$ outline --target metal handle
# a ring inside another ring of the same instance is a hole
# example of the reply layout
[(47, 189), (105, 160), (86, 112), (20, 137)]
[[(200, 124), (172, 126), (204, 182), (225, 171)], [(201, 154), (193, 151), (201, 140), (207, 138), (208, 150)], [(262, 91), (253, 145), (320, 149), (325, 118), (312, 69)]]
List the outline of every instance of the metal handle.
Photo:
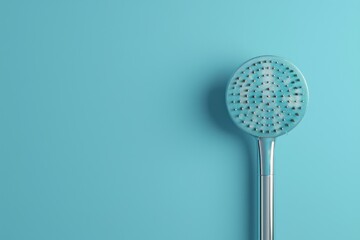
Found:
[(259, 138), (258, 140), (260, 167), (260, 240), (274, 240), (274, 193), (273, 170), (274, 152), (275, 138)]
[(274, 238), (274, 216), (273, 193), (273, 175), (268, 175), (270, 176), (261, 176), (261, 183), (260, 190), (261, 188), (260, 199), (260, 239), (263, 240), (273, 240)]

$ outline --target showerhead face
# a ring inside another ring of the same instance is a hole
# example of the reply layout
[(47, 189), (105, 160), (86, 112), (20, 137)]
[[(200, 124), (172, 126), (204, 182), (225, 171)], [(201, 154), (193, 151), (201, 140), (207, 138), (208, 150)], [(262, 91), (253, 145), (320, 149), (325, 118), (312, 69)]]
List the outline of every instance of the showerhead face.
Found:
[(288, 61), (282, 58), (274, 56), (261, 56), (252, 59), (244, 63), (235, 73), (229, 82), (226, 94), (226, 100), (229, 113), (235, 124), (244, 131), (256, 137), (277, 137), (286, 133), (293, 129), (302, 119), (305, 113), (308, 100), (308, 88), (304, 77), (297, 67)]

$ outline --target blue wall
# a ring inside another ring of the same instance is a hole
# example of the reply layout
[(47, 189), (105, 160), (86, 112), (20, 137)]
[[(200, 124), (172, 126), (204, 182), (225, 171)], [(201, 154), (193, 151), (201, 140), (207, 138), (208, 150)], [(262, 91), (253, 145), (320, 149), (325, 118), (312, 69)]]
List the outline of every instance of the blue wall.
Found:
[(272, 54), (288, 58), (301, 69), (308, 81), (310, 96), (308, 111), (302, 123), (289, 134), (278, 139), (276, 149), (276, 240), (360, 239), (360, 189), (359, 185), (360, 151), (358, 137), (360, 133), (359, 67), (360, 59), (360, 1), (229, 1), (225, 0), (139, 1), (112, 0), (100, 1), (24, 1), (0, 1), (0, 239), (9, 240), (144, 240), (255, 240), (256, 220), (256, 141), (237, 130), (226, 113), (224, 102), (225, 85), (234, 70), (244, 61), (257, 55)]

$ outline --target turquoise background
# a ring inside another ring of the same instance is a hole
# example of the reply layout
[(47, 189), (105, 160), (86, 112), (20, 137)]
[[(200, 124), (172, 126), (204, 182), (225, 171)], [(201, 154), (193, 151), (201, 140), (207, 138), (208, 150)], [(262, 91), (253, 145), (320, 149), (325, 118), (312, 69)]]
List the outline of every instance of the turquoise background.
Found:
[(227, 1), (222, 0), (144, 1), (38, 1), (1, 1), (0, 5), (0, 234), (0, 240), (77, 240), (81, 239), (162, 240), (253, 240), (256, 236), (256, 140), (236, 130), (227, 114), (224, 99), (226, 82), (242, 62), (257, 55), (272, 54), (288, 58), (300, 68), (307, 79), (310, 92), (310, 103), (304, 121), (290, 133), (279, 138), (276, 145), (276, 240), (360, 239), (360, 191), (359, 182), (360, 152), (358, 137), (360, 133), (359, 81), (360, 45), (360, 1)]

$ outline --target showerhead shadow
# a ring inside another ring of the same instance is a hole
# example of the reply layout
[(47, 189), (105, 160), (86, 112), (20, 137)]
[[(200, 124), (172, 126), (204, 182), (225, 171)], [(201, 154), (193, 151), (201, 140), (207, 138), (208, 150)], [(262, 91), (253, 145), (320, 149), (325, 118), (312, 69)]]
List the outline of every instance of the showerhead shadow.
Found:
[[(246, 197), (248, 204), (248, 210), (246, 213), (248, 221), (247, 229), (249, 229), (247, 239), (254, 240), (257, 238), (258, 205), (257, 194), (257, 186), (258, 182), (257, 177), (257, 165), (256, 142), (255, 138), (240, 130), (232, 121), (228, 113), (226, 104), (225, 95), (228, 79), (231, 73), (223, 73), (214, 79), (209, 86), (206, 97), (206, 109), (211, 122), (214, 124), (214, 127), (233, 138), (234, 140), (239, 142), (239, 145), (243, 145), (244, 151), (240, 152), (244, 157), (245, 154), (246, 163), (242, 163), (246, 169), (248, 185), (246, 192)], [(243, 193), (239, 198), (244, 198)]]

